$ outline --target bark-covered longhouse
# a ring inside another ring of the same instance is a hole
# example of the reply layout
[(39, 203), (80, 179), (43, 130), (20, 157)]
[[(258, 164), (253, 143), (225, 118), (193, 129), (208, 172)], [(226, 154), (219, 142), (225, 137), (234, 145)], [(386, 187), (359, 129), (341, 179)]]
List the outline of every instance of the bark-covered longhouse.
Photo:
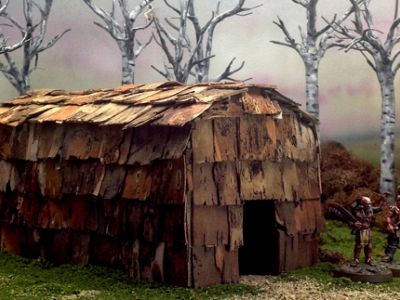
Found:
[(320, 203), (319, 148), (314, 119), (300, 110), (298, 104), (280, 94), (274, 87), (228, 83), (181, 85), (174, 81), (154, 84), (130, 85), (109, 89), (68, 92), (60, 90), (36, 90), (0, 105), (0, 206), (1, 250), (31, 258), (41, 257), (53, 263), (96, 264), (123, 268), (135, 279), (164, 282), (184, 286), (202, 287), (217, 283), (237, 282), (241, 273), (275, 274), (314, 263), (317, 259), (319, 233), (323, 226)]

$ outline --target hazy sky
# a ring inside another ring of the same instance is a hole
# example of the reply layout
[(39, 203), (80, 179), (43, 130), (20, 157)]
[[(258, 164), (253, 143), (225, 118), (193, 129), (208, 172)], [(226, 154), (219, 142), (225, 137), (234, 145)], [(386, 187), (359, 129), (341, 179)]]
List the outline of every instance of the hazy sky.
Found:
[[(246, 64), (242, 71), (236, 75), (237, 79), (253, 78), (252, 82), (276, 85), (282, 93), (305, 106), (304, 75), (304, 68), (300, 57), (291, 49), (274, 45), (268, 41), (282, 39), (282, 35), (278, 28), (272, 23), (278, 15), (284, 20), (294, 36), (298, 36), (297, 24), (305, 23), (304, 9), (290, 0), (247, 0), (248, 6), (264, 5), (254, 11), (253, 15), (245, 17), (234, 17), (218, 26), (215, 35), (214, 52), (216, 56), (212, 62), (211, 77), (218, 75), (233, 56), (239, 61), (245, 60)], [(104, 31), (92, 24), (96, 18), (81, 0), (54, 0), (53, 11), (49, 23), (48, 38), (66, 28), (73, 30), (52, 48), (41, 55), (38, 68), (32, 76), (32, 88), (58, 88), (68, 90), (118, 86), (120, 82), (120, 53), (113, 39)], [(380, 115), (380, 94), (376, 76), (359, 53), (343, 53), (333, 49), (327, 53), (320, 66), (321, 133), (323, 138), (329, 138), (378, 131)], [(160, 66), (164, 60), (155, 42), (138, 58), (136, 70), (136, 82), (151, 82), (164, 79), (149, 67), (152, 64)], [(384, 31), (393, 20), (394, 0), (372, 0), (375, 24)], [(319, 11), (330, 20), (336, 12), (339, 16), (348, 8), (348, 0), (320, 0)], [(0, 100), (6, 100), (17, 95), (12, 86), (0, 74)], [(216, 0), (195, 0), (200, 14), (205, 21), (210, 14), (210, 9), (216, 6)], [(20, 5), (22, 0), (11, 0), (10, 13), (21, 19)], [(168, 13), (161, 0), (155, 0), (153, 5), (157, 14), (161, 15)], [(228, 8), (236, 4), (237, 0), (221, 0), (222, 8)], [(110, 6), (111, 0), (97, 0), (98, 5), (106, 8)], [(399, 75), (396, 79), (398, 101), (399, 103)], [(150, 34), (149, 30), (143, 33), (143, 40)], [(139, 0), (132, 0), (132, 5), (136, 4)], [(325, 23), (320, 18), (320, 26)]]

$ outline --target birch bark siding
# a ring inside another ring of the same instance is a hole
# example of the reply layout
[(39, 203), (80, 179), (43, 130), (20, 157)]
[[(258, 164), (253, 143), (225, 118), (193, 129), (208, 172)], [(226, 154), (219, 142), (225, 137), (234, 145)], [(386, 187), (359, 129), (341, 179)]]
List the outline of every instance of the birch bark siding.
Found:
[[(246, 244), (245, 218), (257, 218), (244, 209), (248, 202), (269, 204), (257, 207), (263, 220), (270, 220), (271, 226), (258, 225), (254, 231), (256, 239), (277, 249), (273, 262), (279, 263), (278, 273), (317, 262), (319, 234), (323, 226), (319, 184), (318, 161), (319, 144), (315, 130), (315, 119), (301, 111), (296, 103), (280, 94), (274, 87), (247, 85), (243, 83), (218, 83), (183, 86), (175, 82), (123, 86), (116, 89), (67, 92), (58, 90), (30, 91), (28, 95), (0, 105), (0, 249), (19, 255), (24, 253), (56, 263), (98, 264), (125, 269), (135, 280), (158, 281), (184, 286), (203, 287), (213, 284), (239, 282), (239, 247)], [(29, 244), (27, 237), (36, 237), (36, 241)], [(208, 106), (198, 111), (199, 104)], [(270, 257), (262, 251), (260, 257)]]
[[(30, 79), (31, 74), (37, 67), (39, 56), (40, 53), (50, 48), (70, 30), (68, 29), (52, 38), (49, 42), (45, 43), (44, 40), (47, 29), (47, 24), (51, 11), (53, 0), (46, 0), (43, 8), (32, 0), (23, 0), (23, 6), (24, 24), (18, 21), (1, 8), (2, 16), (15, 28), (20, 31), (23, 38), (20, 43), (10, 47), (15, 48), (23, 47), (22, 65), (19, 67), (16, 61), (11, 55), (9, 50), (3, 51), (4, 56), (4, 60), (0, 62), (0, 70), (17, 91), (22, 95), (26, 93), (31, 88)], [(39, 16), (37, 17), (34, 12), (35, 7)], [(0, 43), (3, 38), (0, 34)], [(39, 22), (35, 21), (39, 17)], [(0, 45), (0, 49), (3, 47)], [(1, 49), (0, 54), (2, 54)]]
[[(153, 23), (153, 16), (152, 9), (150, 5), (154, 0), (143, 0), (139, 2), (136, 7), (130, 10), (127, 0), (111, 0), (112, 7), (110, 12), (107, 12), (103, 9), (99, 7), (91, 0), (82, 0), (86, 5), (101, 19), (103, 23), (95, 22), (93, 23), (108, 32), (116, 42), (121, 52), (121, 62), (122, 66), (121, 73), (121, 81), (122, 85), (134, 83), (135, 77), (135, 68), (136, 60), (142, 52), (152, 41), (152, 36), (145, 43), (141, 43), (136, 37), (137, 32), (147, 28)], [(136, 23), (142, 13), (144, 13), (145, 19), (145, 24), (137, 26)], [(122, 15), (122, 20), (119, 20), (116, 15), (116, 9), (117, 3)], [(145, 11), (147, 7), (148, 11)]]
[(381, 171), (380, 176), (380, 192), (391, 192), (390, 200), (393, 201), (396, 194), (395, 161), (394, 155), (395, 141), (395, 103), (394, 80), (400, 66), (398, 59), (400, 55), (400, 50), (395, 48), (400, 42), (400, 35), (398, 30), (400, 23), (400, 19), (398, 16), (399, 0), (393, 1), (394, 7), (394, 17), (390, 27), (385, 38), (380, 38), (383, 34), (378, 28), (374, 27), (373, 19), (369, 5), (371, 1), (367, 0), (360, 1), (354, 0), (350, 0), (354, 12), (353, 27), (336, 24), (335, 29), (338, 39), (335, 44), (346, 51), (355, 50), (360, 52), (364, 57), (377, 76), (381, 91), (381, 131), (380, 135), (381, 141), (380, 166)]

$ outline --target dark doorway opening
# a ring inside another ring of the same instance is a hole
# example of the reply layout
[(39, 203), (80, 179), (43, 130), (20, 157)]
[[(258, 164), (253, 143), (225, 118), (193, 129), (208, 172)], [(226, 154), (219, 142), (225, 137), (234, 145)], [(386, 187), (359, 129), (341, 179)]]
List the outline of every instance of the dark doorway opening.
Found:
[(244, 245), (239, 248), (239, 267), (240, 275), (246, 275), (250, 274), (265, 275), (267, 274), (274, 275), (279, 273), (279, 242), (275, 219), (275, 210), (274, 201), (245, 201), (243, 211), (243, 233)]

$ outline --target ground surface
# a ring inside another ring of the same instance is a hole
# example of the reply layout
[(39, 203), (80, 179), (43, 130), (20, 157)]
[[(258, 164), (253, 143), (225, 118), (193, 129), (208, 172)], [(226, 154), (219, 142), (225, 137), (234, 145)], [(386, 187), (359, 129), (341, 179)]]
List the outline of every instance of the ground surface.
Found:
[(330, 287), (313, 279), (289, 280), (282, 280), (275, 277), (257, 276), (245, 276), (241, 278), (241, 283), (252, 285), (261, 289), (261, 292), (255, 296), (238, 296), (233, 299), (253, 299), (284, 300), (335, 300), (389, 300), (400, 299), (400, 291), (390, 291), (378, 285), (372, 286), (371, 285), (367, 288), (354, 289), (354, 287), (344, 288), (346, 287)]

